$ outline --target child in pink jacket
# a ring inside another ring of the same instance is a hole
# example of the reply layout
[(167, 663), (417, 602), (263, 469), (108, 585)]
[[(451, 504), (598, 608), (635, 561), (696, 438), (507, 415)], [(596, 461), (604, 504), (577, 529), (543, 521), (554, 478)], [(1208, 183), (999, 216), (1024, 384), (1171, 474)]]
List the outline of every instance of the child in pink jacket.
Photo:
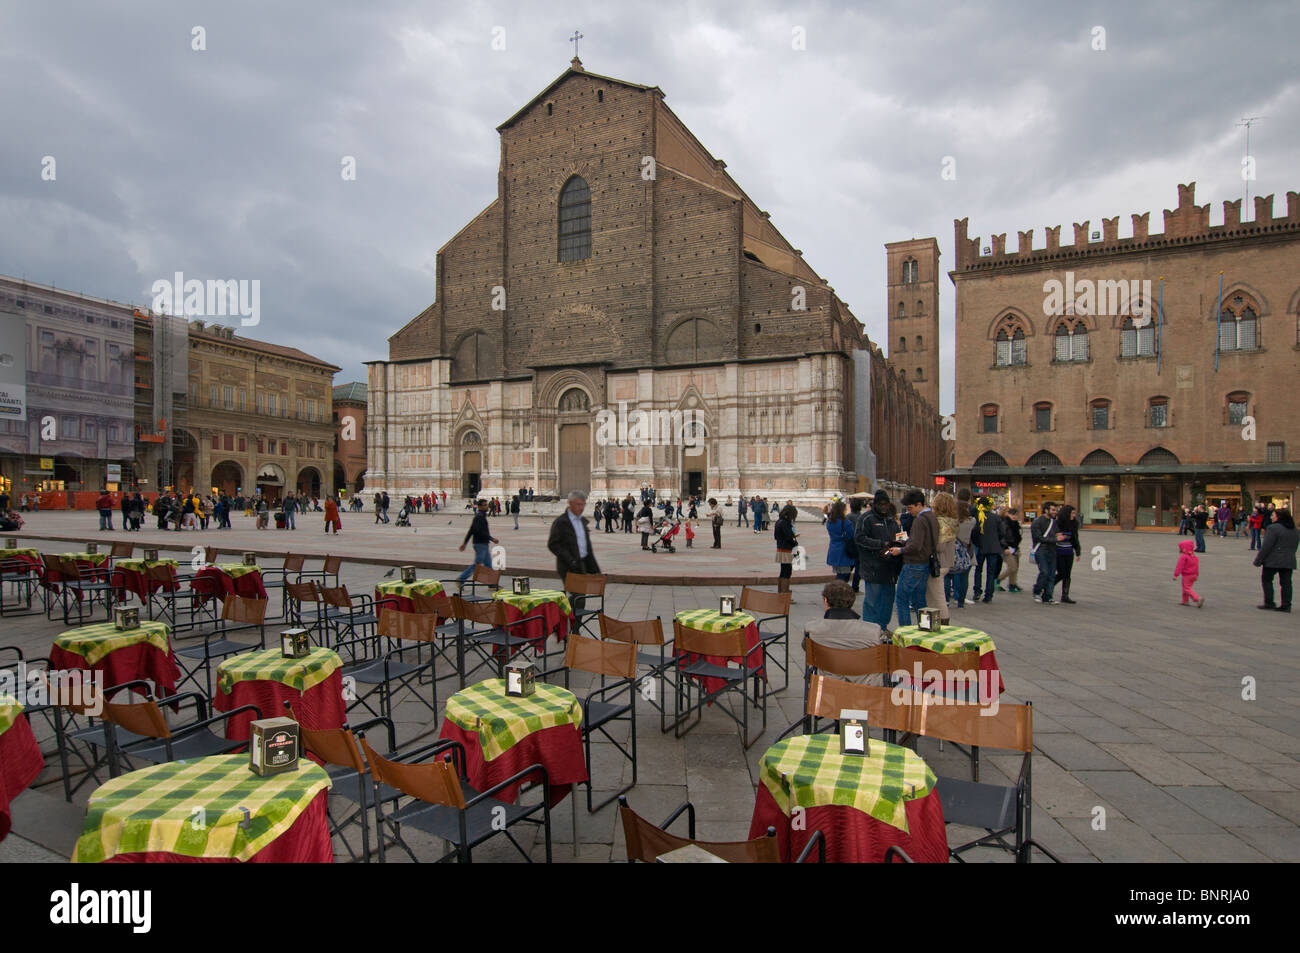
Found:
[(1188, 605), (1190, 601), (1199, 608), (1203, 606), (1205, 600), (1194, 592), (1193, 587), (1199, 574), (1199, 559), (1193, 554), (1194, 542), (1190, 540), (1184, 540), (1179, 543), (1180, 556), (1176, 564), (1173, 578), (1177, 580), (1181, 575), (1182, 579), (1182, 605)]

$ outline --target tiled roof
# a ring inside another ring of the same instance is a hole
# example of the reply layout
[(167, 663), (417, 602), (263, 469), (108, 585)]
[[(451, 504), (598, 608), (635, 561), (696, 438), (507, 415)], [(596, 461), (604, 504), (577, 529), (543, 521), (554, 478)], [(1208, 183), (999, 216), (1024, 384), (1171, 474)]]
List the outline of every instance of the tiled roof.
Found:
[(367, 398), (367, 384), (360, 382), (349, 382), (333, 388), (333, 402), (351, 401), (366, 404)]

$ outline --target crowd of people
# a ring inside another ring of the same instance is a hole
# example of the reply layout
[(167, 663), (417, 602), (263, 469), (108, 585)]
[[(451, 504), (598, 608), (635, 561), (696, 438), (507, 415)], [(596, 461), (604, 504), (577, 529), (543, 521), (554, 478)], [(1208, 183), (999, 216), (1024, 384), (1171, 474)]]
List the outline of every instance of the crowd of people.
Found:
[(1256, 502), (1249, 512), (1239, 502), (1234, 509), (1226, 500), (1220, 500), (1218, 507), (1202, 504), (1182, 508), (1178, 532), (1180, 536), (1190, 533), (1195, 537), (1195, 553), (1207, 552), (1204, 539), (1207, 532), (1226, 539), (1230, 531), (1236, 539), (1245, 533), (1250, 539), (1250, 550), (1257, 550), (1262, 546), (1264, 530), (1274, 521), (1274, 514), (1278, 508), (1274, 502)]

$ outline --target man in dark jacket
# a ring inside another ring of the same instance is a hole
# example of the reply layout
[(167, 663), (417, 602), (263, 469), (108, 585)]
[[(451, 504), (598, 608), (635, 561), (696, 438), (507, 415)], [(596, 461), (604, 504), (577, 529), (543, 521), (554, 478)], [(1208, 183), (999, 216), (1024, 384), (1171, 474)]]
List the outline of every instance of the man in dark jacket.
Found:
[(926, 504), (924, 494), (919, 490), (908, 490), (901, 499), (912, 519), (911, 529), (905, 543), (896, 543), (887, 551), (886, 555), (901, 555), (903, 564), (896, 588), (896, 602), (899, 626), (916, 625), (914, 610), (925, 607), (925, 597), (930, 568), (930, 557), (936, 554), (939, 534), (938, 518)]
[(1017, 582), (1022, 534), (1018, 511), (1015, 507), (999, 507), (1000, 515), (1003, 522), (1004, 568), (999, 575), (998, 589), (1002, 589), (1001, 580), (1006, 579), (1008, 584), (1005, 591), (1014, 592), (1022, 591)]
[[(1300, 543), (1300, 535), (1289, 509), (1280, 508), (1275, 511), (1275, 521), (1266, 525), (1262, 545), (1255, 558), (1254, 565), (1262, 568), (1261, 579), (1265, 602), (1257, 608), (1290, 612), (1292, 607), (1292, 575), (1297, 566), (1296, 550)], [(1279, 576), (1281, 601), (1275, 605), (1273, 594), (1273, 578)]]
[(587, 496), (582, 491), (573, 491), (568, 496), (568, 509), (554, 520), (550, 529), (547, 546), (548, 550), (556, 556), (556, 567), (561, 580), (561, 588), (568, 573), (599, 574), (600, 570), (593, 549), (587, 519), (583, 517)]
[(886, 555), (886, 551), (895, 545), (900, 529), (898, 523), (888, 515), (889, 507), (888, 494), (883, 490), (877, 490), (869, 510), (861, 516), (855, 536), (855, 542), (858, 553), (858, 571), (863, 593), (862, 620), (876, 624), (886, 631), (893, 612), (896, 578), (902, 561)]
[(1055, 582), (1056, 570), (1056, 504), (1049, 502), (1044, 502), (1040, 515), (1031, 523), (1031, 539), (1035, 561), (1039, 571), (1033, 590), (1035, 602), (1053, 603), (1051, 596)]
[(490, 544), (498, 542), (496, 538), (491, 536), (487, 518), (487, 499), (476, 500), (477, 507), (469, 529), (459, 549), (463, 552), (467, 544), (472, 542), (475, 555), (474, 562), (463, 571), (458, 578), (462, 582), (470, 578), (476, 566), (482, 565), (491, 569), (491, 557)]
[(1004, 521), (997, 515), (989, 498), (981, 498), (976, 517), (976, 524), (972, 531), (972, 540), (978, 535), (975, 577), (975, 586), (972, 592), (972, 600), (980, 598), (981, 577), (985, 576), (983, 603), (990, 603), (1002, 565), (1002, 554), (1006, 546)]

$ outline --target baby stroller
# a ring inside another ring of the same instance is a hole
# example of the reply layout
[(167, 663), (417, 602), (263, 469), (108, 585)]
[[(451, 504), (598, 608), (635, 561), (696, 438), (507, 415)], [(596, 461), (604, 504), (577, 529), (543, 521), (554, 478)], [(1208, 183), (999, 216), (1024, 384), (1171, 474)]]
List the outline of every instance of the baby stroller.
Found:
[(680, 532), (681, 525), (678, 521), (665, 517), (660, 519), (655, 526), (655, 533), (659, 538), (650, 544), (651, 552), (658, 552), (657, 547), (662, 545), (665, 551), (671, 553), (676, 551), (671, 539)]
[(395, 525), (398, 527), (410, 527), (410, 510), (408, 506), (404, 505), (400, 511)]

